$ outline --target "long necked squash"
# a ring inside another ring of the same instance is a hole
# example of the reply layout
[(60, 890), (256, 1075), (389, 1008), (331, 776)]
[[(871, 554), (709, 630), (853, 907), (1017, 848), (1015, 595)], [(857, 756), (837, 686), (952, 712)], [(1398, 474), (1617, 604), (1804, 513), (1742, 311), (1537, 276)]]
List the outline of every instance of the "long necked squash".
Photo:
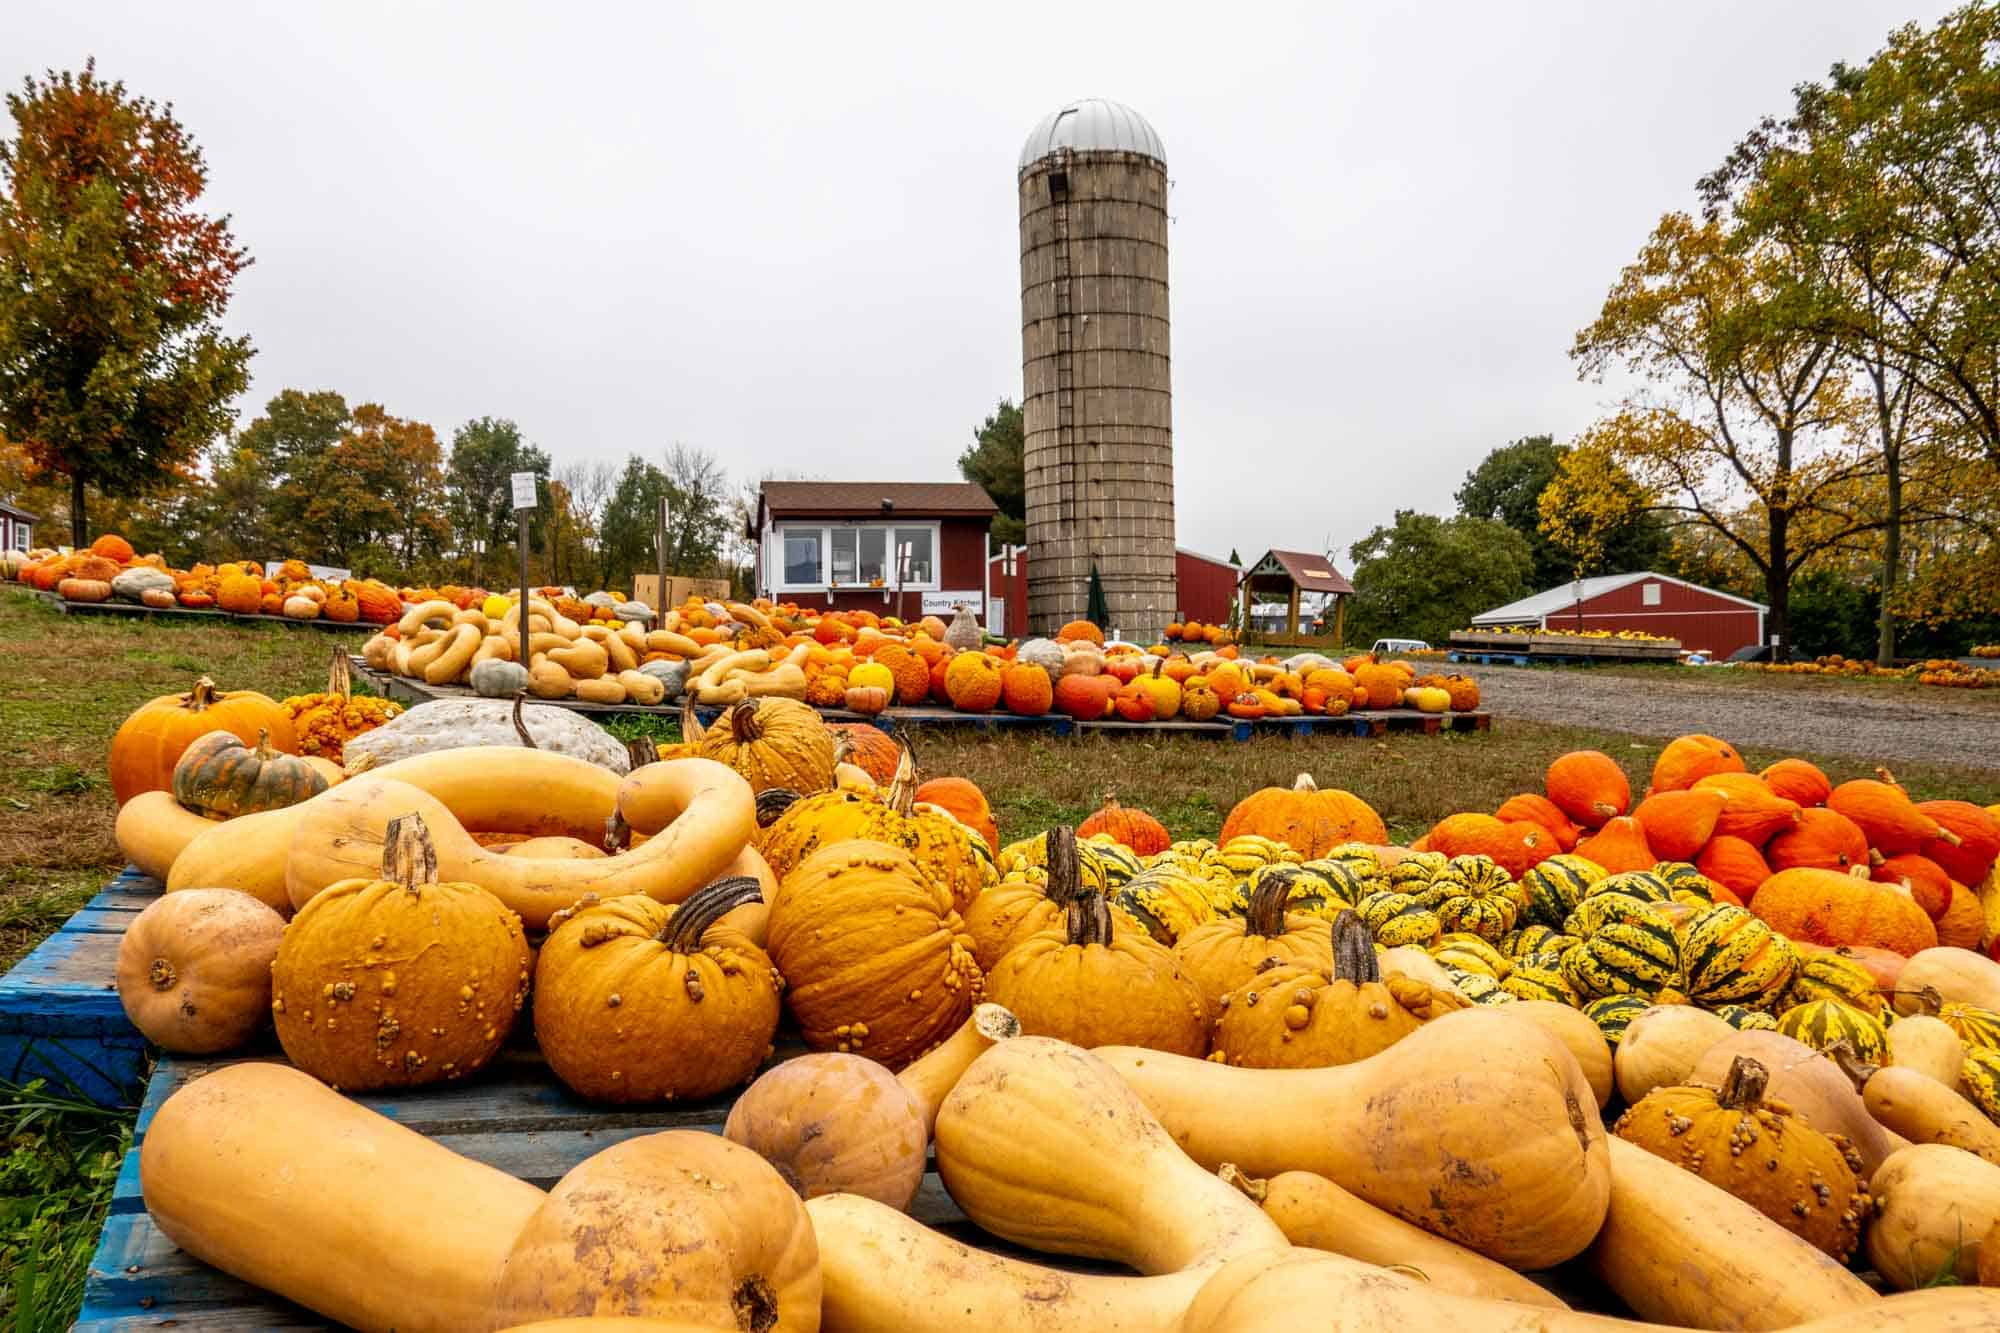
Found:
[[(114, 826), (114, 839), (127, 862), (156, 879), (166, 882), (177, 859), (199, 836), (219, 827), (221, 822), (186, 809), (165, 788), (142, 792), (119, 807)], [(289, 912), (288, 901), (283, 910)]]
[(141, 1187), (151, 1219), (170, 1240), (195, 1258), (358, 1330), (436, 1330), (447, 1333), (485, 1326), (497, 1279), (514, 1239), (545, 1200), (542, 1190), (467, 1158), (340, 1095), (301, 1071), (275, 1063), (245, 1062), (222, 1068), (188, 1084), (163, 1102), (140, 1147)]
[(1843, 1050), (1835, 1050), (1836, 1059), (1861, 1092), (1865, 1108), (1883, 1127), (1913, 1143), (1940, 1143), (1964, 1150), (2000, 1166), (2000, 1128), (1975, 1105), (1946, 1084), (1914, 1067), (1898, 1065), (1876, 1066), (1860, 1062)]
[(1254, 1176), (1304, 1169), (1320, 1174), (1406, 1220), (1516, 1268), (1543, 1268), (1581, 1253), (1602, 1223), (1610, 1186), (1603, 1125), (1593, 1110), (1594, 1094), (1573, 1057), (1558, 1040), (1489, 1008), (1470, 1008), (1436, 1019), (1376, 1056), (1348, 1065), (1309, 1070), (1245, 1069), (1133, 1048), (1106, 1048), (1099, 1051), (1190, 1155), (1211, 1170), (1228, 1161)]

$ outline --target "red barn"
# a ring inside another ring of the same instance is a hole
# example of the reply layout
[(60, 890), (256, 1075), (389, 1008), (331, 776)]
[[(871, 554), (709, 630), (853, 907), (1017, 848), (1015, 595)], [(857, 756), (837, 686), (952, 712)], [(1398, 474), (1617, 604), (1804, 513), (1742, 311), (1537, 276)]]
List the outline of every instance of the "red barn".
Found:
[(1721, 660), (1740, 648), (1763, 644), (1765, 605), (1650, 571), (1589, 578), (1560, 586), (1473, 617), (1473, 628), (1528, 626), (1549, 630), (1633, 630), (1679, 640), (1684, 651), (1703, 651)]
[(940, 483), (769, 481), (762, 484), (758, 509), (749, 536), (757, 542), (756, 585), (760, 595), (818, 610), (865, 610), (910, 621), (930, 613), (949, 619), (955, 604), (963, 603), (984, 620), (990, 521), (998, 509), (980, 486), (965, 482)]
[[(1178, 547), (1176, 551), (1177, 619), (1192, 619), (1207, 624), (1221, 624), (1229, 621), (1238, 575), (1235, 565)], [(995, 552), (991, 557), (988, 583), (996, 616), (986, 622), (992, 632), (1020, 638), (1032, 632), (1026, 624), (1028, 547), (1014, 545)]]

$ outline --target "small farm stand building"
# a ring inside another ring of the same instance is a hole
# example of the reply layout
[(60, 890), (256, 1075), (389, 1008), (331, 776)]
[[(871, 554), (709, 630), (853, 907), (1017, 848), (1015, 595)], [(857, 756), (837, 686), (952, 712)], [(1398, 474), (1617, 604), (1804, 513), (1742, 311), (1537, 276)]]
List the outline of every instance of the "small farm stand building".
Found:
[[(1219, 624), (1228, 621), (1238, 572), (1230, 562), (1176, 547), (1177, 619)], [(986, 621), (990, 632), (1021, 638), (1032, 632), (1027, 622), (1028, 592), (1028, 546), (1009, 546), (994, 552), (988, 582), (996, 614)], [(1133, 626), (1132, 633), (1144, 627)], [(1114, 626), (1122, 632), (1128, 627)]]
[[(1282, 634), (1258, 633), (1257, 639), (1281, 645), (1313, 646), (1328, 642), (1341, 644), (1344, 634), (1344, 599), (1354, 591), (1352, 584), (1322, 555), (1272, 549), (1250, 565), (1243, 574), (1239, 584), (1244, 625), (1250, 625), (1252, 603), (1261, 599), (1283, 600), (1287, 607), (1285, 628)], [(1330, 633), (1318, 635), (1300, 632), (1300, 601), (1302, 593), (1320, 594), (1332, 598)]]
[(749, 536), (757, 543), (756, 582), (760, 595), (818, 610), (864, 610), (909, 621), (931, 613), (948, 619), (958, 602), (985, 618), (990, 522), (997, 508), (981, 486), (965, 483), (765, 481)]
[(1644, 571), (1594, 577), (1557, 587), (1473, 617), (1473, 628), (1532, 627), (1554, 632), (1584, 630), (1635, 630), (1680, 641), (1684, 650), (1706, 652), (1720, 660), (1741, 648), (1764, 643), (1765, 605), (1668, 576)]
[(36, 516), (5, 502), (0, 502), (0, 550), (28, 550), (33, 544), (33, 528), (39, 520)]

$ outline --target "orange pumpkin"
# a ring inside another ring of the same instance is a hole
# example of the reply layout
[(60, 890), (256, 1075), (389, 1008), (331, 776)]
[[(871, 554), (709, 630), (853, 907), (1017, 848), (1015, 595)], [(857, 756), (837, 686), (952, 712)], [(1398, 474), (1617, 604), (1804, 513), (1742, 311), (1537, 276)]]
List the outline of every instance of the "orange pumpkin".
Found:
[(1226, 710), (1231, 717), (1247, 720), (1255, 720), (1264, 717), (1268, 711), (1265, 701), (1261, 695), (1253, 691), (1242, 691), (1235, 695), (1228, 704)]
[(1651, 789), (1655, 792), (1689, 789), (1701, 779), (1710, 775), (1745, 771), (1746, 765), (1734, 747), (1716, 737), (1703, 734), (1690, 734), (1675, 739), (1666, 746), (1656, 760), (1652, 775)]
[(1048, 675), (1041, 667), (1028, 663), (1015, 662), (1008, 665), (1002, 673), (1002, 697), (1008, 710), (1014, 713), (1029, 716), (1040, 716), (1049, 712), (1054, 702), (1054, 691)]
[(929, 665), (908, 649), (898, 644), (888, 644), (877, 650), (872, 660), (890, 670), (895, 679), (895, 701), (903, 707), (920, 706), (928, 700), (931, 690), (931, 673)]
[(1759, 774), (1777, 796), (1794, 801), (1804, 808), (1823, 806), (1832, 789), (1832, 784), (1823, 771), (1808, 761), (1787, 757), (1767, 767)]
[(1558, 851), (1572, 851), (1583, 834), (1553, 801), (1539, 794), (1524, 793), (1509, 798), (1495, 812), (1495, 817), (1503, 821), (1517, 821), (1526, 820), (1540, 824), (1552, 834)]
[(1611, 818), (1625, 814), (1630, 806), (1630, 785), (1623, 769), (1605, 753), (1594, 750), (1581, 750), (1562, 755), (1552, 762), (1544, 778), (1548, 798), (1575, 824), (1588, 829), (1600, 828)]
[(260, 732), (268, 732), (270, 747), (287, 754), (297, 753), (297, 739), (291, 719), (279, 703), (256, 691), (218, 692), (211, 678), (201, 677), (187, 693), (156, 698), (132, 712), (116, 732), (109, 750), (109, 772), (115, 798), (120, 805), (144, 791), (171, 790), (173, 771), (182, 754), (196, 739), (212, 731), (229, 731), (248, 745), (259, 745)]
[(1257, 834), (1287, 843), (1307, 858), (1317, 857), (1345, 842), (1387, 843), (1387, 829), (1379, 815), (1363, 799), (1340, 789), (1319, 789), (1309, 774), (1300, 773), (1291, 788), (1267, 787), (1252, 793), (1233, 807), (1223, 824), (1218, 841), (1224, 843), (1241, 834)]
[(1691, 862), (1714, 834), (1727, 799), (1722, 792), (1693, 789), (1657, 792), (1642, 801), (1632, 815), (1643, 831), (1647, 842), (1658, 855), (1669, 860)]
[(1696, 868), (1710, 880), (1731, 890), (1748, 906), (1762, 884), (1772, 876), (1772, 870), (1757, 847), (1739, 838), (1720, 836), (1711, 839), (1695, 860)]
[(1144, 686), (1133, 680), (1118, 688), (1113, 697), (1114, 706), (1119, 716), (1129, 722), (1150, 722), (1156, 718), (1156, 706), (1154, 698)]
[(1872, 846), (1887, 856), (1918, 851), (1928, 839), (1957, 842), (1957, 835), (1943, 829), (1934, 818), (1919, 809), (1893, 781), (1858, 779), (1839, 784), (1829, 796), (1827, 805), (1859, 825)]
[(1941, 830), (1957, 838), (1954, 843), (1942, 836), (1926, 839), (1919, 849), (1921, 854), (1935, 862), (1956, 881), (1970, 886), (1983, 882), (2000, 856), (2000, 820), (1977, 805), (1960, 800), (1932, 800), (1918, 803), (1917, 810), (1937, 822)]
[(1056, 686), (1054, 693), (1054, 705), (1057, 710), (1081, 721), (1102, 720), (1112, 709), (1112, 692), (1117, 683), (1106, 676), (1072, 673), (1063, 676)]
[(1985, 926), (1984, 912), (1978, 895), (1962, 883), (1953, 882), (1950, 902), (1945, 912), (1935, 923), (1940, 945), (1977, 951), (1984, 936)]
[(885, 787), (893, 780), (901, 753), (900, 746), (885, 732), (870, 723), (836, 723), (829, 728), (835, 733), (837, 754), (844, 744), (846, 761), (862, 769), (880, 786)]
[(1906, 853), (1885, 859), (1871, 870), (1871, 879), (1878, 883), (1900, 885), (1909, 891), (1913, 899), (1934, 922), (1940, 919), (1951, 904), (1953, 882), (1943, 869), (1926, 857), (1913, 853)]
[(1698, 779), (1692, 789), (1720, 792), (1727, 800), (1714, 829), (1718, 833), (1762, 845), (1781, 833), (1796, 827), (1801, 817), (1801, 810), (1797, 803), (1776, 796), (1760, 777), (1745, 772), (1710, 774)]
[(914, 798), (915, 803), (936, 806), (981, 837), (996, 856), (1000, 849), (997, 826), (990, 804), (982, 791), (976, 784), (965, 778), (948, 776), (926, 780), (915, 789)]
[(1749, 905), (1751, 911), (1791, 939), (1827, 945), (1849, 945), (1889, 949), (1907, 956), (1937, 945), (1935, 924), (1906, 890), (1871, 882), (1865, 873), (1841, 873), (1807, 867), (1776, 872), (1760, 886)]
[(1086, 641), (1101, 647), (1105, 642), (1102, 630), (1089, 620), (1074, 620), (1063, 625), (1058, 631), (1055, 637), (1058, 642)]
[(1637, 821), (1629, 817), (1620, 816), (1610, 819), (1590, 837), (1579, 842), (1574, 853), (1600, 866), (1612, 874), (1649, 869), (1661, 859), (1648, 844), (1644, 830)]
[(948, 664), (941, 662), (943, 685), (952, 705), (962, 711), (978, 713), (990, 711), (1000, 700), (1003, 692), (1003, 675), (1000, 663), (982, 652), (962, 652), (951, 658)]
[(1078, 838), (1087, 838), (1100, 833), (1108, 834), (1140, 856), (1149, 856), (1165, 850), (1172, 843), (1168, 832), (1161, 822), (1145, 810), (1122, 805), (1113, 793), (1107, 791), (1103, 796), (1100, 808), (1081, 823), (1076, 830)]
[(1448, 856), (1485, 855), (1517, 877), (1556, 852), (1555, 838), (1544, 825), (1532, 820), (1507, 821), (1475, 812), (1450, 815), (1433, 828), (1425, 837), (1426, 849)]
[(1869, 864), (1869, 849), (1866, 836), (1858, 826), (1836, 811), (1816, 806), (1802, 810), (1798, 824), (1773, 838), (1765, 849), (1766, 857), (1772, 867), (1779, 870), (1806, 867), (1846, 872), (1851, 866)]

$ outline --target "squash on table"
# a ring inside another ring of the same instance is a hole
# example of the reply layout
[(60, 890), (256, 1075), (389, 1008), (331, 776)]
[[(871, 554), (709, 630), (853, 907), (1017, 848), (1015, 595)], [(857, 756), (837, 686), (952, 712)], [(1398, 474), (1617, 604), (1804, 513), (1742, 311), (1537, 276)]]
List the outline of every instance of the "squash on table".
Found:
[(1623, 768), (1599, 750), (1570, 751), (1553, 761), (1545, 773), (1545, 787), (1549, 799), (1569, 819), (1581, 829), (1598, 829), (1609, 819), (1625, 814), (1630, 807), (1630, 785)]
[(1901, 1290), (1933, 1285), (1946, 1278), (1962, 1283), (1976, 1282), (1986, 1236), (2000, 1220), (2000, 1167), (1970, 1152), (1942, 1143), (1925, 1143), (1903, 1147), (1876, 1169), (1869, 1183), (1877, 1213), (1864, 1242), (1867, 1257), (1884, 1280)]
[(786, 1002), (809, 1047), (865, 1054), (895, 1069), (909, 1062), (961, 1025), (981, 995), (982, 980), (948, 892), (901, 850), (878, 842), (855, 840), (827, 844), (783, 877), (770, 914), (767, 949), (787, 983)]
[[(1009, 951), (1035, 934), (1051, 929), (1067, 930), (1067, 904), (1050, 895), (1051, 878), (1044, 866), (1023, 865), (1012, 868), (1002, 880), (978, 895), (963, 915), (964, 931), (971, 940), (974, 959), (982, 973), (990, 973)], [(1121, 905), (1113, 904), (1114, 929), (1147, 933), (1147, 925)], [(1096, 893), (1101, 872), (1085, 871), (1092, 882), (1084, 887)], [(1076, 844), (1084, 862), (1093, 861), (1088, 844)]]
[(1241, 987), (1221, 997), (1214, 1026), (1214, 1059), (1227, 1064), (1261, 1068), (1310, 1068), (1354, 1063), (1385, 1050), (1427, 1022), (1465, 1006), (1463, 998), (1454, 988), (1438, 988), (1397, 973), (1383, 979), (1367, 929), (1355, 912), (1342, 911), (1332, 927), (1332, 959), (1329, 968), (1283, 963), (1255, 971)]
[(1886, 1043), (1887, 1057), (1882, 1063), (1922, 1073), (1948, 1089), (1958, 1086), (1966, 1053), (1966, 1044), (1952, 1027), (1939, 1017), (1926, 1013), (1898, 1018), (1888, 1026)]
[(282, 1064), (251, 1060), (222, 1067), (183, 1086), (161, 1105), (140, 1145), (140, 1183), (151, 1220), (169, 1240), (195, 1258), (364, 1333), (414, 1329), (448, 1333), (487, 1326), (495, 1281), (516, 1236), (543, 1204), (544, 1192), (495, 1168), (468, 1159), (326, 1087), (308, 1074)]
[(1389, 835), (1380, 817), (1364, 800), (1340, 789), (1319, 789), (1309, 774), (1300, 773), (1291, 788), (1265, 787), (1240, 800), (1227, 815), (1217, 840), (1222, 844), (1241, 834), (1256, 834), (1286, 843), (1307, 858), (1319, 857), (1344, 842), (1386, 843)]
[(283, 918), (252, 896), (228, 889), (189, 890), (159, 898), (134, 917), (119, 943), (115, 980), (125, 1014), (147, 1039), (173, 1053), (208, 1054), (235, 1049), (268, 1024), (271, 1017), (271, 966), (285, 928)]
[(271, 746), (268, 729), (261, 729), (253, 746), (227, 731), (213, 731), (191, 743), (174, 766), (172, 787), (174, 798), (185, 808), (200, 814), (224, 818), (283, 808), (300, 803), (327, 789), (330, 784), (324, 774), (298, 755), (281, 752)]
[(656, 1316), (713, 1327), (807, 1333), (820, 1327), (821, 1283), (813, 1228), (797, 1194), (756, 1154), (717, 1134), (694, 1130), (671, 1130), (626, 1140), (596, 1153), (566, 1173), (520, 1229), (500, 1269), (487, 1327), (501, 1327), (551, 1315)]
[(417, 1086), (471, 1075), (496, 1054), (525, 998), (529, 982), (530, 952), (518, 917), (478, 885), (437, 880), (437, 858), (420, 815), (408, 814), (391, 821), (380, 878), (338, 882), (310, 901), (287, 927), (271, 967), (272, 1009), (281, 1045), (296, 1066), (346, 1091)]
[(642, 895), (628, 895), (584, 905), (562, 917), (539, 949), (534, 975), (534, 1028), (540, 1048), (559, 1079), (588, 1099), (617, 1103), (699, 1099), (748, 1082), (770, 1052), (780, 1013), (783, 982), (765, 952), (720, 919), (730, 911), (758, 898), (761, 888), (753, 878), (729, 878), (706, 886), (675, 906)]
[(1870, 1173), (1906, 1142), (1881, 1126), (1868, 1112), (1850, 1080), (1832, 1058), (1776, 1031), (1740, 1030), (1708, 1049), (1689, 1076), (1688, 1083), (1719, 1087), (1738, 1055), (1747, 1055), (1765, 1067), (1769, 1076), (1767, 1097), (1783, 1102), (1822, 1133), (1841, 1135), (1850, 1141)]
[[(333, 650), (325, 691), (284, 698), (282, 705), (292, 720), (300, 754), (322, 756), (341, 763), (346, 742), (394, 719), (404, 711), (403, 706), (379, 697), (353, 695), (350, 657), (344, 647)], [(503, 692), (510, 695), (526, 684), (525, 671), (509, 661), (499, 664), (521, 673), (520, 683)]]
[(1334, 966), (1333, 937), (1326, 919), (1288, 911), (1292, 886), (1285, 876), (1260, 873), (1243, 917), (1218, 917), (1186, 931), (1173, 946), (1174, 955), (1212, 1010), (1221, 999), (1255, 977), (1267, 961), (1325, 969)]
[(1682, 962), (1686, 992), (1696, 1003), (1710, 1006), (1736, 1002), (1760, 1009), (1785, 992), (1799, 972), (1799, 956), (1790, 941), (1744, 907), (1719, 904), (1697, 912), (1682, 924)]
[[(1354, 1064), (1309, 1070), (1248, 1070), (1130, 1047), (1099, 1050), (1195, 1160), (1212, 1169), (1227, 1161), (1255, 1176), (1302, 1169), (1321, 1174), (1402, 1218), (1513, 1266), (1536, 1269), (1581, 1253), (1602, 1222), (1610, 1181), (1601, 1122), (1586, 1109), (1595, 1097), (1576, 1062), (1558, 1040), (1489, 1008), (1473, 1007), (1430, 1022), (1380, 1054)], [(1436, 1164), (1456, 1160), (1481, 1163), (1478, 1172), (1441, 1177)]]
[(144, 791), (171, 789), (175, 766), (184, 751), (199, 737), (216, 730), (228, 731), (246, 744), (258, 744), (260, 732), (268, 731), (274, 748), (290, 754), (298, 749), (292, 722), (279, 703), (256, 691), (219, 692), (211, 678), (203, 676), (187, 693), (154, 698), (128, 716), (112, 739), (109, 754), (109, 770), (114, 796), (121, 804)]
[(1788, 938), (1826, 945), (1855, 945), (1885, 948), (1910, 956), (1936, 945), (1936, 926), (1908, 892), (1899, 887), (1872, 883), (1862, 866), (1847, 874), (1808, 868), (1778, 871), (1761, 885), (1750, 905), (1752, 911)]
[(1736, 1029), (1717, 1015), (1688, 1004), (1665, 1004), (1649, 1007), (1630, 1021), (1623, 1032), (1612, 1063), (1620, 1095), (1628, 1104), (1635, 1104), (1657, 1088), (1684, 1084), (1710, 1048), (1734, 1035)]

